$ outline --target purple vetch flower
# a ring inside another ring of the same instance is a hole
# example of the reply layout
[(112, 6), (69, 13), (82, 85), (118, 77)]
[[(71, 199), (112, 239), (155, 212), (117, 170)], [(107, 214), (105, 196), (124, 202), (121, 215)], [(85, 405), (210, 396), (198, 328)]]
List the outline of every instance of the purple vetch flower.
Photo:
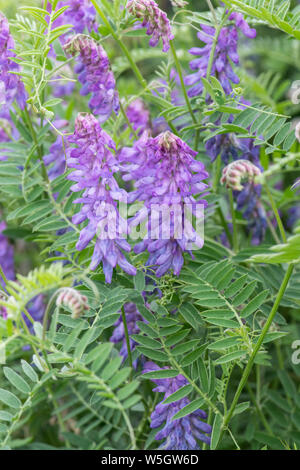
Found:
[[(248, 160), (258, 166), (260, 166), (260, 147), (254, 145), (255, 142), (253, 138), (237, 138), (234, 133), (224, 134), (216, 135), (209, 139), (207, 141), (205, 145), (207, 152), (213, 163), (220, 154), (222, 160), (226, 166), (229, 162), (231, 156), (233, 160), (241, 159)], [(242, 110), (245, 109), (243, 105), (249, 105), (251, 104), (242, 97), (241, 96), (238, 107)], [(229, 125), (234, 121), (234, 117), (230, 116), (228, 120)], [(219, 126), (221, 122), (218, 120), (215, 124)]]
[(148, 219), (147, 234), (145, 238), (135, 246), (134, 251), (140, 253), (147, 250), (150, 254), (146, 265), (156, 267), (156, 276), (160, 277), (170, 270), (179, 276), (183, 263), (183, 252), (192, 250), (191, 243), (201, 248), (203, 245), (203, 241), (187, 217), (187, 209), (197, 217), (203, 218), (203, 212), (199, 213), (198, 208), (203, 209), (207, 202), (199, 198), (199, 194), (206, 190), (208, 186), (202, 182), (208, 176), (203, 163), (194, 159), (197, 153), (178, 137), (168, 131), (154, 138), (147, 136), (145, 132), (132, 148), (123, 148), (119, 155), (120, 161), (126, 162), (122, 168), (125, 174), (123, 178), (126, 181), (135, 180), (136, 190), (129, 195), (129, 202), (137, 201), (144, 201), (144, 206), (137, 213), (130, 223), (131, 228)]
[[(232, 13), (228, 18), (236, 23), (222, 28), (219, 35), (214, 56), (211, 74), (219, 79), (227, 95), (230, 94), (232, 90), (231, 82), (235, 84), (239, 84), (239, 79), (233, 70), (231, 62), (238, 66), (239, 58), (237, 50), (238, 42), (238, 29), (240, 29), (244, 35), (253, 39), (256, 35), (255, 29), (251, 29), (243, 18), (242, 14), (238, 13)], [(207, 45), (203, 47), (192, 47), (189, 52), (193, 55), (198, 57), (190, 62), (190, 68), (195, 72), (185, 78), (185, 84), (191, 87), (188, 92), (189, 97), (197, 96), (201, 94), (203, 90), (202, 78), (206, 78), (209, 60), (214, 38), (216, 33), (215, 28), (205, 25), (201, 25), (202, 30), (197, 33), (198, 38)]]
[(73, 216), (73, 224), (80, 224), (87, 220), (88, 224), (82, 229), (76, 247), (80, 251), (87, 247), (90, 241), (97, 235), (90, 267), (93, 271), (102, 261), (106, 282), (111, 283), (113, 270), (117, 265), (128, 274), (135, 275), (137, 270), (127, 261), (122, 250), (129, 252), (130, 246), (125, 239), (127, 232), (127, 225), (124, 219), (119, 214), (116, 200), (127, 202), (127, 192), (119, 187), (114, 175), (119, 169), (119, 164), (112, 152), (115, 151), (115, 145), (111, 138), (100, 126), (96, 118), (92, 114), (80, 113), (76, 118), (74, 134), (68, 138), (70, 144), (76, 144), (76, 148), (69, 149), (69, 156), (67, 160), (68, 167), (76, 169), (67, 177), (76, 183), (70, 189), (75, 192), (84, 190), (82, 195), (73, 202), (82, 204), (80, 211)]
[(26, 99), (26, 94), (24, 86), (19, 75), (10, 72), (20, 71), (19, 65), (10, 59), (15, 56), (13, 51), (14, 47), (14, 41), (10, 33), (8, 21), (6, 17), (0, 12), (0, 105), (9, 109), (12, 103), (16, 100), (20, 108), (24, 110)]
[(162, 11), (154, 0), (128, 0), (127, 8), (131, 14), (135, 16), (142, 21), (142, 27), (147, 27), (147, 35), (152, 36), (149, 42), (150, 47), (156, 47), (161, 37), (163, 46), (163, 52), (167, 52), (170, 47), (170, 41), (175, 37), (172, 33), (170, 23), (165, 12)]
[(137, 98), (128, 105), (126, 112), (128, 118), (134, 130), (137, 131), (139, 136), (146, 130), (150, 130), (151, 128), (150, 112), (146, 107), (144, 101), (139, 98)]
[[(14, 250), (7, 237), (2, 233), (6, 228), (6, 222), (2, 221), (0, 224), (0, 264), (2, 269), (5, 276), (8, 280), (15, 280), (14, 259)], [(4, 286), (4, 282), (0, 276), (2, 286)]]
[[(97, 29), (96, 18), (96, 11), (93, 5), (90, 0), (70, 0), (66, 1), (59, 1), (56, 7), (56, 11), (66, 6), (69, 7), (54, 21), (53, 26), (55, 28), (67, 24), (73, 25), (72, 29), (67, 33), (63, 35), (59, 38), (62, 43), (65, 43), (72, 33), (81, 34), (86, 31), (90, 32)], [(48, 3), (47, 10), (49, 13), (52, 11), (52, 7), (50, 3)]]
[(75, 66), (75, 70), (78, 75), (78, 79), (83, 86), (80, 92), (83, 95), (92, 94), (89, 104), (90, 109), (92, 110), (93, 114), (98, 115), (98, 119), (100, 123), (105, 122), (110, 116), (112, 112), (118, 113), (119, 107), (119, 98), (113, 73), (111, 69), (109, 60), (103, 47), (91, 38), (83, 35), (78, 34), (64, 45), (66, 52), (74, 55), (79, 52), (79, 63)]
[[(161, 430), (155, 435), (155, 440), (166, 440), (160, 445), (159, 449), (168, 450), (199, 450), (200, 448), (197, 441), (201, 441), (209, 445), (210, 443), (210, 435), (212, 430), (211, 426), (203, 421), (207, 418), (207, 414), (203, 410), (199, 409), (184, 417), (172, 421), (173, 416), (184, 407), (190, 403), (190, 400), (186, 397), (172, 403), (168, 404), (163, 403), (165, 399), (182, 387), (188, 385), (188, 381), (181, 374), (173, 378), (161, 379), (150, 379), (158, 386), (153, 389), (154, 392), (164, 393), (163, 399), (155, 408), (151, 415), (151, 428), (154, 429), (159, 427), (164, 424)], [(152, 372), (161, 368), (152, 362), (147, 362), (144, 366), (143, 373)]]
[[(129, 336), (140, 333), (140, 329), (137, 323), (139, 321), (143, 321), (143, 318), (139, 312), (135, 304), (131, 302), (127, 302), (129, 303), (124, 304), (124, 310), (126, 318)], [(124, 360), (128, 357), (127, 345), (125, 335), (124, 326), (122, 316), (121, 314), (120, 317), (115, 324), (115, 327), (112, 335), (110, 341), (114, 343), (118, 343), (122, 342), (120, 353)], [(133, 352), (137, 343), (130, 337), (130, 348)], [(137, 366), (137, 360), (132, 364), (136, 368)]]

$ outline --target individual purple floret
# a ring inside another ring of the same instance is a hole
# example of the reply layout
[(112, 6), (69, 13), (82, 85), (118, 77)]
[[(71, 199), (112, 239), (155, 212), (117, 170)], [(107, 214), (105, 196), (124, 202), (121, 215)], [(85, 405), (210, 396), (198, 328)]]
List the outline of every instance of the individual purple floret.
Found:
[[(15, 280), (14, 259), (14, 251), (13, 247), (9, 242), (6, 236), (2, 233), (6, 228), (6, 222), (2, 221), (0, 224), (0, 264), (5, 276), (9, 280)], [(4, 287), (4, 283), (1, 277), (1, 283)]]
[(100, 123), (105, 122), (110, 116), (112, 112), (118, 113), (119, 107), (119, 98), (113, 73), (111, 69), (109, 60), (105, 51), (101, 45), (96, 43), (92, 38), (82, 35), (77, 35), (65, 44), (64, 48), (66, 52), (74, 55), (79, 52), (79, 62), (75, 67), (75, 71), (78, 75), (78, 79), (83, 86), (80, 92), (83, 95), (93, 94), (92, 95), (88, 105), (94, 114), (99, 116), (98, 119)]
[(127, 225), (118, 212), (116, 200), (127, 202), (127, 195), (125, 190), (119, 188), (113, 174), (119, 170), (119, 164), (114, 155), (115, 145), (111, 138), (100, 126), (96, 118), (92, 114), (80, 113), (76, 118), (74, 134), (68, 138), (70, 144), (76, 144), (76, 148), (69, 149), (69, 156), (67, 161), (68, 167), (76, 169), (67, 177), (76, 183), (70, 189), (75, 192), (84, 190), (82, 195), (74, 203), (82, 204), (80, 211), (73, 216), (73, 223), (77, 225), (87, 220), (88, 224), (82, 229), (76, 247), (80, 251), (87, 247), (90, 241), (97, 235), (97, 237), (91, 262), (90, 269), (94, 270), (102, 261), (106, 282), (111, 283), (113, 269), (118, 265), (127, 273), (135, 276), (136, 270), (127, 260), (121, 250), (130, 252), (130, 246), (125, 239), (127, 232)]
[[(251, 29), (243, 18), (242, 14), (238, 13), (232, 13), (228, 19), (236, 23), (222, 28), (219, 35), (210, 74), (218, 78), (222, 85), (226, 94), (230, 94), (232, 90), (231, 82), (235, 84), (239, 84), (239, 79), (233, 70), (231, 63), (232, 61), (236, 66), (239, 62), (239, 58), (237, 50), (238, 40), (238, 29), (240, 29), (244, 35), (253, 39), (256, 35), (255, 29)], [(197, 96), (201, 94), (203, 90), (203, 84), (201, 79), (206, 77), (211, 52), (213, 45), (216, 32), (215, 28), (205, 25), (201, 25), (202, 30), (197, 33), (198, 38), (207, 45), (203, 47), (193, 47), (188, 51), (193, 55), (198, 57), (190, 62), (190, 68), (195, 72), (185, 78), (185, 84), (191, 87), (188, 92), (189, 97)]]
[(0, 12), (0, 101), (1, 105), (9, 108), (15, 99), (16, 100), (20, 108), (24, 110), (26, 99), (26, 94), (24, 86), (19, 75), (10, 72), (16, 72), (20, 70), (19, 65), (11, 60), (11, 58), (16, 56), (13, 51), (14, 47), (14, 41), (10, 33), (8, 21), (4, 15)]
[[(199, 409), (184, 417), (174, 420), (171, 419), (177, 412), (190, 403), (190, 400), (186, 397), (169, 404), (163, 404), (164, 400), (179, 389), (184, 386), (188, 385), (188, 381), (181, 374), (174, 378), (160, 379), (150, 379), (158, 385), (152, 391), (157, 392), (164, 393), (163, 399), (155, 408), (151, 415), (151, 428), (154, 429), (164, 425), (160, 431), (155, 436), (156, 440), (165, 440), (158, 449), (169, 450), (200, 450), (198, 441), (202, 441), (206, 444), (210, 444), (210, 436), (212, 430), (211, 426), (203, 421), (207, 418), (207, 414), (203, 410)], [(144, 366), (143, 373), (152, 372), (161, 368), (152, 362), (147, 362)]]
[(144, 101), (139, 98), (137, 98), (128, 105), (126, 112), (128, 118), (133, 128), (139, 136), (146, 130), (151, 130), (150, 112), (146, 107)]
[(148, 220), (146, 237), (136, 245), (134, 251), (140, 253), (147, 250), (150, 254), (146, 265), (156, 267), (156, 276), (160, 277), (170, 270), (179, 276), (183, 263), (183, 252), (192, 250), (191, 244), (201, 249), (204, 241), (191, 224), (187, 215), (189, 211), (203, 220), (203, 209), (206, 204), (205, 200), (199, 198), (199, 194), (207, 189), (207, 185), (201, 181), (208, 177), (203, 163), (195, 160), (197, 153), (178, 137), (168, 131), (153, 138), (144, 133), (132, 148), (123, 148), (119, 156), (120, 160), (126, 162), (122, 169), (126, 173), (123, 178), (125, 181), (134, 180), (137, 189), (130, 194), (129, 201), (143, 201), (144, 205), (130, 222), (131, 229), (144, 221)]
[(156, 47), (161, 37), (163, 45), (163, 52), (167, 52), (170, 47), (170, 41), (175, 37), (172, 33), (170, 23), (165, 12), (162, 11), (154, 0), (128, 0), (127, 8), (131, 14), (135, 16), (140, 20), (142, 20), (142, 27), (147, 27), (147, 35), (152, 36), (149, 42), (150, 47)]
[[(124, 304), (124, 310), (126, 317), (127, 325), (129, 336), (140, 333), (140, 329), (137, 323), (139, 321), (143, 321), (143, 319), (137, 308), (135, 304), (131, 302)], [(110, 339), (111, 342), (116, 343), (122, 342), (120, 353), (124, 360), (128, 357), (127, 345), (125, 336), (124, 323), (123, 325), (122, 314), (115, 324), (115, 328), (112, 335)], [(132, 352), (134, 350), (137, 343), (130, 337), (130, 348)], [(136, 368), (137, 364), (137, 360), (132, 364)]]

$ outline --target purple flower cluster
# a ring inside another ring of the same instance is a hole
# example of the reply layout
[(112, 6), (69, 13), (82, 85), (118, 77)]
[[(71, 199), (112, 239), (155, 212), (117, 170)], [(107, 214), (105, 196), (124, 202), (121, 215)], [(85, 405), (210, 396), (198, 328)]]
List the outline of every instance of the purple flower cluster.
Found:
[(64, 45), (66, 52), (73, 55), (79, 52), (79, 62), (75, 67), (76, 74), (79, 74), (78, 79), (83, 86), (80, 92), (83, 95), (93, 94), (92, 95), (88, 105), (94, 114), (99, 116), (99, 122), (103, 123), (109, 118), (112, 112), (118, 113), (119, 107), (119, 98), (113, 73), (111, 69), (109, 60), (103, 47), (91, 38), (78, 34)]
[(151, 127), (150, 114), (149, 110), (146, 107), (144, 101), (139, 98), (137, 98), (128, 105), (126, 112), (128, 118), (133, 128), (137, 132), (139, 136), (146, 130), (150, 131)]
[[(120, 160), (126, 163), (123, 167), (125, 181), (135, 180), (136, 190), (129, 195), (129, 202), (137, 201), (144, 201), (144, 206), (130, 222), (131, 228), (148, 219), (147, 228), (148, 232), (144, 239), (134, 247), (134, 251), (138, 254), (148, 249), (149, 255), (147, 265), (155, 267), (157, 278), (163, 275), (168, 271), (172, 269), (175, 275), (179, 275), (183, 264), (183, 251), (190, 251), (190, 244), (194, 243), (197, 247), (202, 247), (203, 241), (185, 215), (187, 206), (191, 208), (191, 212), (196, 214), (198, 206), (202, 208), (206, 205), (206, 201), (197, 197), (208, 187), (201, 181), (208, 177), (203, 163), (194, 159), (197, 153), (178, 137), (168, 131), (153, 138), (144, 133), (132, 148), (123, 148), (119, 156)], [(163, 210), (162, 214), (155, 221), (153, 215), (156, 210)]]
[(112, 152), (115, 148), (115, 144), (110, 137), (100, 126), (96, 118), (90, 114), (80, 113), (76, 119), (74, 135), (69, 137), (69, 143), (76, 144), (77, 148), (70, 149), (67, 163), (69, 168), (76, 169), (67, 177), (76, 183), (70, 189), (75, 192), (84, 190), (83, 194), (73, 202), (82, 204), (80, 211), (73, 216), (73, 224), (80, 224), (87, 220), (88, 224), (82, 229), (76, 247), (78, 251), (83, 250), (97, 234), (97, 239), (95, 245), (90, 267), (93, 271), (102, 261), (106, 282), (111, 283), (113, 269), (118, 265), (127, 273), (135, 276), (136, 270), (127, 260), (121, 250), (130, 252), (130, 246), (124, 238), (127, 233), (127, 225), (120, 215), (117, 208), (117, 200), (126, 200), (126, 190), (120, 189), (114, 175), (119, 169), (119, 164)]
[[(254, 146), (254, 139), (247, 138), (243, 139), (238, 139), (233, 132), (232, 133), (224, 134), (217, 135), (208, 140), (207, 141), (205, 146), (207, 152), (210, 157), (212, 162), (220, 155), (223, 162), (226, 166), (229, 163), (230, 157), (234, 160), (241, 159), (245, 159), (259, 166), (259, 161), (260, 150), (258, 146)], [(229, 119), (229, 123), (233, 120)]]
[[(55, 28), (67, 24), (73, 25), (71, 33), (81, 34), (86, 30), (89, 32), (96, 30), (96, 11), (92, 3), (88, 0), (69, 0), (67, 1), (58, 1), (56, 8), (56, 11), (66, 6), (69, 7), (54, 21), (53, 26)], [(63, 44), (70, 35), (70, 33), (67, 33), (60, 37), (60, 40)], [(47, 10), (49, 13), (52, 11), (52, 7), (50, 3), (48, 3)]]
[[(24, 109), (26, 100), (26, 94), (24, 86), (19, 76), (10, 72), (15, 72), (19, 70), (19, 65), (14, 62), (10, 59), (16, 55), (13, 53), (14, 45), (14, 41), (10, 33), (8, 21), (4, 15), (0, 12), (0, 108), (0, 142), (10, 142), (12, 136), (16, 138), (18, 136), (18, 132), (12, 122), (10, 115), (10, 110), (13, 102), (16, 100), (21, 109)], [(0, 160), (5, 160), (9, 153), (6, 149), (1, 150)]]
[(8, 21), (4, 15), (0, 12), (0, 103), (9, 109), (13, 101), (16, 100), (21, 109), (24, 109), (26, 100), (26, 94), (24, 86), (20, 78), (17, 74), (9, 73), (12, 71), (14, 72), (19, 71), (19, 65), (14, 62), (11, 58), (16, 56), (13, 52), (14, 46), (14, 41), (10, 33)]
[(149, 42), (150, 47), (156, 47), (161, 37), (163, 44), (163, 52), (167, 52), (170, 47), (170, 42), (174, 37), (172, 33), (170, 23), (165, 12), (162, 11), (154, 0), (129, 0), (127, 7), (130, 13), (137, 17), (138, 19), (142, 20), (142, 27), (147, 27), (147, 35), (152, 36)]
[[(137, 334), (141, 331), (137, 323), (139, 321), (143, 321), (143, 318), (139, 312), (135, 304), (131, 302), (124, 304), (124, 308), (129, 336), (133, 334)], [(115, 324), (115, 328), (112, 335), (110, 339), (111, 342), (116, 343), (122, 342), (122, 346), (120, 352), (121, 356), (126, 359), (128, 355), (124, 326), (122, 318), (122, 314)], [(130, 337), (130, 348), (132, 352), (134, 350), (137, 343)], [(136, 367), (137, 365), (137, 361), (134, 361), (133, 366)]]
[[(238, 29), (240, 29), (244, 35), (253, 39), (256, 35), (255, 29), (251, 29), (240, 13), (233, 13), (229, 16), (229, 20), (235, 21), (235, 25), (226, 26), (221, 29), (218, 39), (215, 52), (211, 71), (211, 75), (216, 76), (221, 83), (226, 93), (229, 94), (232, 90), (231, 82), (235, 84), (239, 83), (239, 79), (232, 69), (231, 60), (236, 66), (239, 62), (239, 58), (237, 50), (238, 40)], [(203, 90), (203, 84), (201, 79), (206, 77), (208, 65), (216, 31), (213, 27), (205, 25), (201, 25), (202, 30), (197, 33), (198, 38), (207, 45), (201, 48), (197, 47), (191, 48), (189, 52), (193, 55), (200, 56), (190, 62), (190, 68), (195, 71), (193, 74), (189, 75), (184, 79), (187, 86), (193, 86), (188, 90), (189, 97), (197, 96), (201, 94)]]
[[(157, 428), (164, 424), (161, 430), (156, 434), (155, 439), (158, 440), (166, 439), (159, 448), (165, 450), (200, 450), (197, 440), (201, 441), (209, 445), (210, 441), (209, 435), (212, 430), (211, 426), (203, 421), (207, 418), (207, 414), (203, 410), (199, 409), (188, 415), (182, 418), (172, 420), (173, 416), (184, 407), (190, 403), (189, 399), (186, 397), (169, 404), (163, 404), (164, 400), (183, 386), (188, 385), (187, 380), (181, 375), (176, 376), (178, 377), (165, 379), (150, 379), (158, 385), (152, 390), (155, 392), (165, 393), (163, 399), (155, 408), (151, 416), (151, 428)], [(152, 362), (147, 362), (144, 366), (143, 372), (145, 373), (154, 371), (160, 369), (157, 365)]]

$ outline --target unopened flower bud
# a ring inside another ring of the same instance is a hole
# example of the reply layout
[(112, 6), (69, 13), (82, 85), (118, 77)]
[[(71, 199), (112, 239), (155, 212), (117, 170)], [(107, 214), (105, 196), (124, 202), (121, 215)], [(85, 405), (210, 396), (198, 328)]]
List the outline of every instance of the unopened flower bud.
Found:
[(87, 301), (87, 297), (81, 294), (80, 292), (73, 288), (64, 288), (60, 293), (57, 298), (56, 303), (57, 306), (65, 306), (69, 308), (72, 312), (71, 318), (78, 318), (83, 315), (85, 311), (89, 310), (89, 306)]
[(226, 187), (234, 190), (241, 191), (243, 190), (243, 182), (250, 182), (254, 183), (257, 176), (261, 174), (260, 168), (256, 166), (248, 160), (236, 160), (228, 165), (224, 168), (221, 180), (221, 184), (226, 184)]

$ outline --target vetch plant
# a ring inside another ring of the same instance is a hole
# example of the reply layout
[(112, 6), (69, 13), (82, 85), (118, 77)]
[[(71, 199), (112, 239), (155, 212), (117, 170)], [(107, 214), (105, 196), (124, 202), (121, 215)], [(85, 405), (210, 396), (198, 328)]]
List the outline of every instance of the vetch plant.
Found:
[(25, 0), (9, 9), (6, 1), (0, 14), (0, 444), (2, 450), (153, 450), (170, 451), (296, 449), (300, 447), (299, 359), (299, 288), (300, 284), (299, 111), (290, 83), (297, 83), (300, 24), (298, 2), (235, 0), (180, 1), (164, 2), (149, 0), (33, 0), (28, 7)]

